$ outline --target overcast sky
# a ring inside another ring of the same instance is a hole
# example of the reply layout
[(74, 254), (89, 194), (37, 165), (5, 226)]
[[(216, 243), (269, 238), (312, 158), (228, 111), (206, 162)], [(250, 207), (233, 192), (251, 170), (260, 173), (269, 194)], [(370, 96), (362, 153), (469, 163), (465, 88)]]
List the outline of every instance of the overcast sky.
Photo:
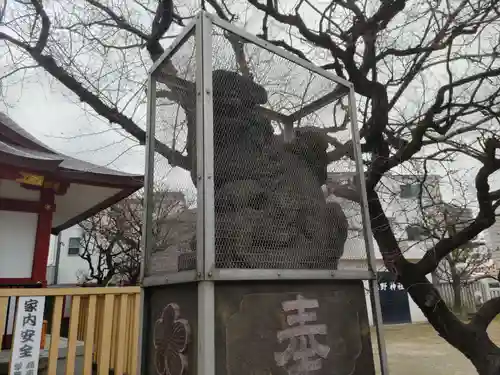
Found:
[[(98, 117), (93, 116), (83, 108), (73, 95), (64, 91), (60, 84), (50, 81), (41, 70), (31, 71), (21, 84), (8, 84), (2, 87), (4, 102), (0, 102), (0, 110), (5, 111), (23, 127), (46, 144), (63, 153), (101, 165), (132, 173), (144, 173), (144, 148), (138, 145), (134, 140), (128, 139), (118, 132), (111, 129), (109, 124)], [(471, 199), (475, 193), (472, 185), (475, 175), (475, 167), (470, 159), (462, 157), (451, 168), (461, 170), (465, 184), (469, 186)], [(189, 176), (185, 171), (175, 170), (169, 174), (169, 185), (175, 188), (192, 188)], [(442, 186), (446, 200), (457, 198), (460, 193), (454, 193), (451, 186)], [(257, 32), (260, 27), (260, 22), (249, 22), (251, 32)], [(436, 168), (433, 172), (445, 172)], [(140, 125), (144, 127), (144, 120)], [(167, 171), (164, 166), (163, 172)]]
[[(50, 81), (40, 69), (37, 73), (33, 72), (25, 79), (23, 84), (11, 84), (3, 88), (4, 101), (0, 103), (0, 110), (5, 112), (21, 126), (47, 145), (65, 154), (103, 166), (135, 174), (144, 174), (144, 148), (134, 140), (123, 136), (124, 132), (117, 131), (101, 118), (93, 115), (91, 111), (87, 111), (80, 103), (75, 102), (75, 98), (71, 95), (59, 84)], [(169, 175), (169, 185), (173, 188), (184, 189), (191, 186), (187, 173), (176, 167)]]

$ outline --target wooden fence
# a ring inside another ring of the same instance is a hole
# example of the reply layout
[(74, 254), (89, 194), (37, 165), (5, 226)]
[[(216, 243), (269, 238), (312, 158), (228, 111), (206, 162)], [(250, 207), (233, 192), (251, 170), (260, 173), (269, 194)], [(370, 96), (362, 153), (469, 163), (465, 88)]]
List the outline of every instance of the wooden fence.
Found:
[[(57, 365), (61, 365), (60, 356), (61, 328), (63, 316), (63, 306), (65, 298), (70, 295), (71, 299), (67, 343), (67, 352), (64, 363), (66, 375), (80, 374), (89, 375), (95, 373), (108, 375), (112, 369), (114, 374), (120, 374), (135, 375), (137, 371), (137, 362), (139, 354), (138, 339), (139, 335), (140, 297), (140, 287), (81, 288), (73, 288), (15, 289), (0, 289), (0, 344), (6, 324), (7, 310), (9, 298), (27, 296), (45, 296), (54, 298), (52, 311), (49, 324), (48, 356), (48, 366), (46, 374), (51, 375), (56, 375)], [(83, 363), (81, 369), (75, 369), (78, 345), (83, 348)]]
[[(483, 280), (485, 279), (473, 282), (461, 286), (462, 305), (467, 312), (472, 313), (476, 312), (475, 298), (475, 294), (480, 293), (483, 298), (483, 303), (493, 298), (500, 297), (500, 283), (495, 280)], [(452, 285), (448, 283), (443, 283), (437, 286), (441, 296), (448, 306), (453, 307), (454, 294)]]
[[(470, 283), (472, 284), (462, 285), (461, 289), (462, 305), (466, 311), (472, 313), (476, 311), (474, 295), (476, 292), (480, 292), (485, 297), (485, 293), (483, 285), (479, 283)], [(443, 299), (450, 308), (453, 308), (454, 296), (453, 286), (449, 283), (443, 283), (438, 285), (438, 289)]]

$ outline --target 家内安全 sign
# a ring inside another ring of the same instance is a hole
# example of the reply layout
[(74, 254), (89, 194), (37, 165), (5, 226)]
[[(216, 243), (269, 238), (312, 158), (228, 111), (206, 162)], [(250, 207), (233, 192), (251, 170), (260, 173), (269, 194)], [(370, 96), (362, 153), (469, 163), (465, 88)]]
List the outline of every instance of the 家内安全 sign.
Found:
[(40, 351), (40, 343), (42, 334), (43, 318), (45, 301), (45, 297), (28, 297), (19, 297), (15, 323), (11, 362), (9, 375), (35, 375), (38, 371), (38, 367)]

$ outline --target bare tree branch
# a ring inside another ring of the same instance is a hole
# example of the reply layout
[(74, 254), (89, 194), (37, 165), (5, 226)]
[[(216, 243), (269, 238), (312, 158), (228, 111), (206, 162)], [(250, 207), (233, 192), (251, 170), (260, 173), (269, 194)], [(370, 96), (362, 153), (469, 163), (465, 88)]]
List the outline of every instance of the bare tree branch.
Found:
[(490, 324), (499, 313), (500, 315), (500, 297), (496, 297), (485, 302), (479, 310), (474, 316), (471, 321), (470, 325), (477, 327), (482, 330), (486, 331), (486, 330)]
[[(291, 7), (278, 0), (250, 0), (242, 4), (215, 0), (209, 0), (208, 4), (218, 16), (230, 22), (255, 22), (262, 27), (261, 38), (352, 81), (359, 104), (359, 126), (370, 217), (373, 233), (387, 268), (395, 274), (439, 334), (470, 359), (481, 374), (489, 374), (499, 369), (498, 350), (487, 337), (485, 328), (498, 311), (496, 304), (489, 305), (469, 324), (464, 324), (455, 317), (426, 277), (444, 259), (462, 259), (465, 255), (456, 251), (468, 246), (480, 232), (492, 224), (496, 217), (495, 211), (500, 205), (500, 189), (489, 187), (489, 181), (499, 168), (498, 151), (498, 133), (500, 129), (500, 73), (498, 62), (500, 44), (490, 36), (497, 34), (500, 17), (497, 1), (421, 2), (411, 3), (401, 0), (362, 3), (350, 0), (339, 0), (322, 4), (307, 0), (302, 0)], [(131, 137), (144, 144), (146, 135), (123, 101), (130, 101), (130, 90), (144, 94), (143, 82), (148, 63), (142, 62), (141, 47), (146, 46), (151, 60), (155, 61), (165, 51), (162, 45), (182, 21), (192, 16), (190, 9), (183, 17), (171, 0), (160, 0), (154, 9), (142, 2), (85, 0), (86, 8), (70, 1), (59, 4), (63, 12), (40, 0), (26, 0), (13, 13), (2, 11), (3, 27), (0, 38), (8, 47), (5, 57), (9, 65), (5, 80), (12, 80), (25, 66), (38, 65), (91, 108), (98, 116), (118, 125)], [(464, 164), (463, 160), (479, 163), (475, 184), (479, 212), (474, 219), (454, 234), (433, 233), (430, 237), (434, 242), (425, 256), (416, 264), (410, 263), (390, 222), (376, 187), (395, 170), (424, 168), (426, 177), (432, 168), (447, 174), (454, 162)], [(175, 107), (175, 124), (171, 125), (171, 139), (156, 139), (156, 151), (166, 157), (171, 165), (179, 166), (194, 174), (196, 143), (194, 127), (194, 79), (183, 73), (184, 67), (172, 58), (159, 69), (157, 78), (161, 87), (158, 93), (159, 105)], [(314, 129), (329, 146), (325, 168), (342, 169), (354, 159), (352, 135), (348, 136), (348, 115), (342, 118), (334, 110), (330, 124), (324, 115), (293, 121)], [(251, 49), (247, 41), (223, 35), (230, 41), (231, 66), (236, 65), (238, 73), (265, 83), (271, 60), (260, 61), (258, 56), (246, 56)], [(273, 132), (279, 132), (288, 118), (279, 111), (287, 108), (287, 97), (277, 104), (276, 97), (286, 97), (288, 75), (284, 75), (269, 90), (274, 102), (264, 104), (256, 110), (273, 124)], [(359, 180), (349, 185), (335, 187), (335, 193), (354, 201), (360, 201)], [(121, 253), (131, 242), (118, 237), (114, 247)], [(305, 94), (293, 97), (303, 105)], [(84, 62), (88, 56), (96, 60), (89, 64)], [(27, 54), (35, 63), (25, 63)], [(137, 9), (145, 13), (139, 17), (135, 15)], [(176, 149), (179, 139), (185, 144)], [(335, 103), (335, 109), (346, 110)], [(137, 108), (144, 104), (137, 100)]]
[(475, 220), (467, 227), (450, 238), (445, 238), (438, 242), (433, 248), (429, 250), (417, 264), (418, 271), (423, 274), (427, 274), (433, 271), (442, 259), (454, 249), (465, 243), (469, 242), (485, 229), (492, 225), (495, 221), (495, 213), (489, 195), (489, 184), (488, 179), (492, 174), (500, 169), (500, 161), (495, 158), (496, 151), (500, 148), (500, 142), (495, 139), (487, 139), (485, 149), (487, 159), (479, 171), (476, 177), (476, 184), (477, 196), (480, 210)]

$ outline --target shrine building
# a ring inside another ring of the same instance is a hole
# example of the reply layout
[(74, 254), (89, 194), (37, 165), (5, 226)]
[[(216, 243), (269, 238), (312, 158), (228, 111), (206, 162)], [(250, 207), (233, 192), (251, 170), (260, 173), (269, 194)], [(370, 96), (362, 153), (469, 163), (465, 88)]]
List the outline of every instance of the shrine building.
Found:
[(48, 147), (34, 137), (17, 124), (5, 114), (0, 111), (0, 287), (27, 286), (46, 286), (46, 274), (51, 234), (56, 234), (88, 218), (125, 198), (143, 187), (143, 176), (128, 174), (102, 167), (64, 155)]

